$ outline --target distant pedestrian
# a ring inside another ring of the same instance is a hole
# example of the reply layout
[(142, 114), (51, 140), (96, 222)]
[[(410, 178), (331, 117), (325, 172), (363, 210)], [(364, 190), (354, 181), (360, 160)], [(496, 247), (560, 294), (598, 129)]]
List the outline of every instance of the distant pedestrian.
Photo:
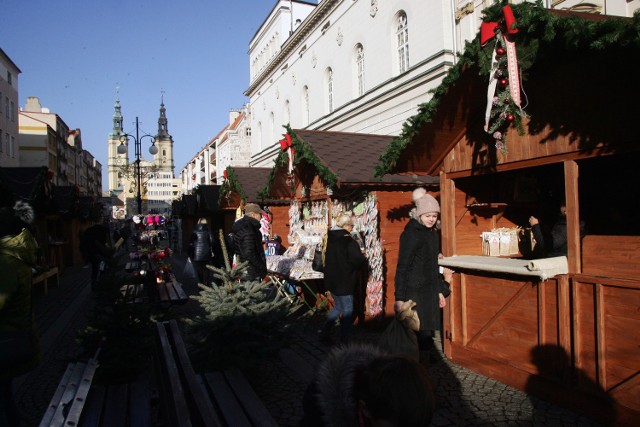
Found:
[(101, 263), (105, 260), (106, 252), (106, 246), (109, 241), (109, 229), (104, 225), (97, 223), (85, 229), (80, 238), (80, 252), (85, 262), (90, 263), (91, 267), (91, 285), (93, 290), (96, 289)]
[(267, 274), (266, 259), (262, 242), (261, 225), (260, 220), (265, 212), (256, 203), (248, 203), (245, 207), (245, 215), (234, 223), (232, 229), (233, 232), (234, 252), (239, 263), (246, 261), (248, 262), (247, 268), (242, 278), (243, 281), (262, 281)]
[(214, 249), (214, 237), (208, 226), (208, 222), (206, 218), (200, 218), (192, 233), (190, 241), (189, 255), (193, 263), (196, 270), (199, 283), (210, 285), (210, 271), (206, 266), (213, 263)]

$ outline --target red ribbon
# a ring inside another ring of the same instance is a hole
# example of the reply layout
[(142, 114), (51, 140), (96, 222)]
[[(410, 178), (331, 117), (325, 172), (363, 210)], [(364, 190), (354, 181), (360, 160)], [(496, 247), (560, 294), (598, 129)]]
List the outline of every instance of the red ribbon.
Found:
[(223, 171), (223, 175), (224, 179), (228, 179), (228, 171), (226, 169)]
[(285, 137), (286, 138), (279, 141), (281, 148), (283, 151), (292, 146), (292, 139), (290, 135), (286, 133)]
[[(495, 36), (496, 31), (501, 23), (497, 22), (483, 22), (481, 25), (481, 45), (484, 45)], [(507, 34), (511, 35), (516, 34), (519, 30), (515, 26), (516, 21), (512, 10), (510, 4), (503, 7), (504, 20)]]

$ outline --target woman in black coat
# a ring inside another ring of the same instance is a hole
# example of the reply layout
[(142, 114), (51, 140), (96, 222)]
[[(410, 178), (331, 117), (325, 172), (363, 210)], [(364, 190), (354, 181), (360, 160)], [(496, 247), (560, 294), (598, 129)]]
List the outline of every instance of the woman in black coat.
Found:
[(347, 339), (352, 321), (354, 293), (358, 280), (358, 272), (361, 266), (365, 263), (366, 259), (357, 243), (350, 234), (353, 228), (353, 222), (351, 216), (342, 213), (336, 220), (336, 227), (328, 231), (324, 268), (324, 287), (330, 291), (335, 304), (332, 310), (328, 313), (327, 318), (320, 332), (323, 338), (327, 338), (336, 320), (340, 315), (341, 335), (343, 340)]
[(206, 218), (200, 218), (192, 233), (190, 243), (190, 251), (189, 255), (193, 263), (197, 273), (199, 282), (205, 284), (210, 284), (210, 270), (206, 267), (208, 264), (212, 264), (213, 258), (213, 252), (214, 238), (208, 227)]
[(430, 350), (433, 346), (432, 331), (440, 329), (440, 309), (446, 305), (445, 299), (451, 292), (448, 285), (452, 276), (452, 270), (444, 269), (444, 281), (439, 272), (438, 259), (440, 252), (439, 234), (435, 226), (440, 212), (439, 203), (430, 195), (426, 194), (416, 201), (416, 216), (409, 221), (400, 237), (400, 246), (395, 281), (395, 303), (394, 308), (397, 312), (405, 301), (412, 300), (416, 303), (416, 308), (420, 322), (420, 329), (418, 337), (421, 350)]

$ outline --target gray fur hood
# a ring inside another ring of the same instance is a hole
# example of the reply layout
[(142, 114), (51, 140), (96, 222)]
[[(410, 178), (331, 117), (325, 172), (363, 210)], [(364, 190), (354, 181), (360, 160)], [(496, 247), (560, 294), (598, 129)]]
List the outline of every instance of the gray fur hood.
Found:
[(356, 370), (366, 365), (373, 360), (390, 353), (375, 345), (364, 343), (355, 343), (345, 346), (337, 347), (328, 353), (326, 358), (318, 369), (316, 381), (317, 385), (317, 402), (322, 415), (323, 425), (329, 427), (348, 427), (357, 425), (356, 410), (356, 404), (354, 396), (354, 377)]

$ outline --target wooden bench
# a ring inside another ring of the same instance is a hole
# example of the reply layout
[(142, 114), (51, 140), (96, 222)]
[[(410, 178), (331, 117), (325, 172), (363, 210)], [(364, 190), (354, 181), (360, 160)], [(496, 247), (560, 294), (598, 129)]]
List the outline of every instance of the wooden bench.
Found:
[(182, 288), (182, 284), (174, 279), (167, 281), (163, 281), (157, 284), (157, 289), (159, 297), (159, 302), (166, 304), (183, 304), (187, 302), (189, 298)]
[(97, 365), (97, 360), (94, 358), (86, 362), (75, 362), (69, 364), (49, 404), (41, 422), (39, 427), (69, 426), (78, 425), (83, 408), (85, 404)]
[(107, 427), (111, 426), (128, 427), (147, 427), (151, 425), (151, 393), (148, 379), (142, 378), (130, 383), (107, 385), (98, 385), (92, 384), (94, 374), (98, 365), (96, 357), (86, 362), (74, 362), (69, 364), (51, 400), (39, 425), (41, 427), (66, 427), (70, 426), (91, 427)]
[(185, 346), (176, 321), (158, 322), (156, 373), (163, 416), (167, 425), (179, 427), (195, 425), (212, 426), (278, 426), (274, 420), (240, 371), (236, 369), (226, 371), (196, 375), (187, 354)]
[(60, 284), (59, 283), (59, 272), (58, 267), (53, 267), (46, 271), (45, 271), (38, 275), (33, 277), (32, 281), (32, 285), (36, 285), (38, 283), (43, 282), (44, 290), (44, 294), (48, 294), (48, 283), (50, 278), (55, 276), (56, 280), (56, 285)]

